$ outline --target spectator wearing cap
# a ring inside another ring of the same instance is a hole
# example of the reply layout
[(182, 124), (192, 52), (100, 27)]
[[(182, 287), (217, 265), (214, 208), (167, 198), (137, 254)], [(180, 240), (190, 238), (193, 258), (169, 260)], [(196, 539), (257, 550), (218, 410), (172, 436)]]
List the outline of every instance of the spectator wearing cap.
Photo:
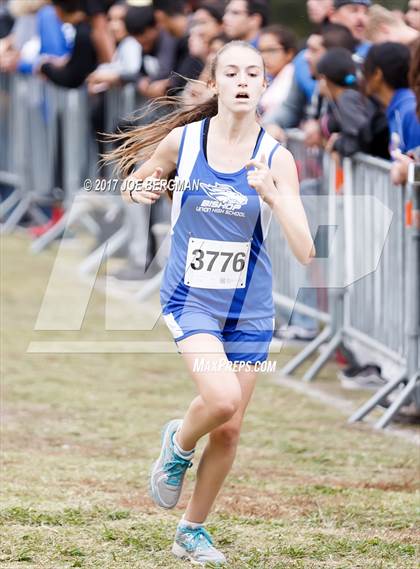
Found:
[(328, 50), (337, 47), (344, 48), (352, 53), (354, 52), (356, 45), (355, 39), (348, 28), (339, 24), (328, 23), (324, 27), (322, 35), (312, 34), (309, 38), (305, 58), (308, 64), (311, 75), (316, 82), (316, 87), (310, 103), (307, 108), (306, 113), (306, 119), (302, 125), (305, 136), (305, 144), (308, 146), (321, 146), (322, 140), (319, 118), (326, 110), (326, 101), (319, 89), (317, 65), (319, 61)]
[(420, 0), (409, 0), (408, 4), (408, 8), (405, 14), (405, 20), (408, 25), (420, 32)]
[(371, 4), (371, 0), (334, 0), (334, 6), (331, 11), (329, 16), (330, 22), (347, 26), (358, 43), (356, 52), (360, 57), (364, 58), (370, 46), (366, 39), (366, 32), (368, 23), (369, 11)]
[(402, 153), (406, 153), (415, 149), (420, 146), (420, 123), (416, 114), (416, 98), (413, 91), (409, 87), (408, 76), (410, 65), (410, 51), (408, 47), (394, 42), (388, 42), (372, 46), (368, 53), (364, 63), (365, 88), (367, 94), (376, 98), (386, 111), (391, 140), (390, 154), (394, 159)]
[[(333, 23), (347, 27), (358, 42), (356, 51), (360, 56), (364, 56), (369, 46), (365, 41), (364, 43), (367, 14), (370, 4), (370, 0), (332, 0), (328, 4), (325, 0), (321, 0), (321, 4), (315, 8), (318, 2), (314, 0), (314, 3), (307, 2), (308, 17), (313, 21), (320, 21), (324, 24)], [(301, 90), (305, 93), (308, 104), (314, 95), (316, 84), (314, 80), (307, 64), (306, 50), (302, 50), (296, 57), (294, 61), (295, 74), (296, 80)]]
[(369, 15), (369, 20), (367, 28), (367, 39), (374, 43), (383, 43), (389, 41), (400, 43), (409, 46), (419, 38), (419, 34), (417, 30), (407, 25), (403, 19), (396, 17), (394, 13), (379, 4), (375, 4), (370, 8)]
[(321, 58), (317, 65), (320, 89), (320, 93), (330, 102), (329, 111), (321, 117), (321, 127), (324, 138), (328, 140), (326, 150), (330, 152), (337, 152), (342, 156), (351, 156), (360, 149), (359, 138), (359, 131), (368, 122), (370, 108), (367, 100), (358, 90), (355, 64), (352, 57), (352, 53), (344, 48), (337, 47), (330, 50)]
[(240, 40), (249, 42), (253, 47), (257, 47), (260, 30), (268, 25), (269, 21), (269, 6), (267, 0), (230, 0), (226, 7), (223, 19), (224, 31), (229, 40)]

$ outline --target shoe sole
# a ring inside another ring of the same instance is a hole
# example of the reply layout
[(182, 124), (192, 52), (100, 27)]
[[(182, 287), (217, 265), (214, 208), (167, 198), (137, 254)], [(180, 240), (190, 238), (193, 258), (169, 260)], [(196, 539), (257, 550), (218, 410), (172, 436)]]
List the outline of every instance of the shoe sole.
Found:
[(180, 419), (171, 421), (163, 428), (161, 438), (161, 451), (159, 457), (153, 464), (150, 471), (149, 480), (149, 493), (156, 505), (165, 509), (170, 509), (174, 508), (177, 504), (179, 500), (173, 505), (169, 505), (169, 506), (161, 501), (157, 493), (154, 489), (153, 478), (156, 468), (158, 464), (163, 458), (164, 450), (167, 444), (166, 437), (170, 428), (175, 421), (180, 422)]
[(177, 558), (190, 561), (194, 565), (204, 566), (208, 563), (210, 563), (219, 565), (223, 565), (227, 563), (227, 561), (222, 562), (214, 561), (210, 561), (201, 562), (193, 558), (185, 549), (180, 546), (174, 541), (172, 548), (172, 552)]

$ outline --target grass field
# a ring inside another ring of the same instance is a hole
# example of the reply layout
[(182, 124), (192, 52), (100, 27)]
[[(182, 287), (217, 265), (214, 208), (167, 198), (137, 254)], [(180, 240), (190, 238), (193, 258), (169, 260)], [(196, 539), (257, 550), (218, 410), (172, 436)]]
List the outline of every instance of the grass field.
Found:
[[(182, 415), (194, 392), (179, 355), (107, 354), (27, 354), (28, 342), (51, 340), (137, 341), (145, 332), (103, 331), (103, 293), (94, 292), (81, 332), (32, 331), (55, 257), (55, 247), (37, 257), (28, 252), (28, 240), (19, 234), (3, 240), (2, 253), (2, 485), (0, 566), (7, 568), (131, 568), (146, 569), (186, 567), (169, 553), (176, 524), (191, 492), (195, 469), (191, 469), (179, 507), (169, 512), (157, 509), (147, 495), (148, 470), (158, 451), (161, 425), (168, 419)], [(209, 530), (228, 557), (230, 568), (307, 569), (415, 569), (419, 563), (416, 525), (419, 455), (416, 446), (373, 431), (362, 425), (349, 427), (341, 413), (276, 384), (274, 375), (262, 374), (253, 400), (248, 411), (236, 463), (208, 521)], [(66, 300), (79, 281), (71, 270), (62, 283), (61, 306), (72, 305)], [(331, 363), (322, 374), (321, 382), (333, 382), (336, 366)], [(169, 339), (169, 334), (162, 324), (154, 333), (156, 338)], [(82, 252), (68, 250), (70, 269)], [(123, 315), (127, 307), (115, 299), (115, 312)], [(290, 351), (286, 350), (276, 357), (280, 363), (286, 361)]]

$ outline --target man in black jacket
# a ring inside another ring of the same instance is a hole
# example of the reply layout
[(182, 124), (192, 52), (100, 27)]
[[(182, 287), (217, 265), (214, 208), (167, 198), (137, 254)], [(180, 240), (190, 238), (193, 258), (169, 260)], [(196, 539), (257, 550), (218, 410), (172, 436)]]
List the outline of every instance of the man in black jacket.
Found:
[(72, 24), (76, 32), (74, 43), (74, 48), (68, 61), (63, 65), (50, 62), (43, 63), (40, 67), (40, 72), (51, 81), (57, 85), (69, 88), (76, 88), (82, 85), (87, 77), (97, 66), (98, 60), (96, 50), (91, 37), (91, 27), (86, 13), (83, 8), (82, 0), (52, 0), (58, 16), (63, 22)]

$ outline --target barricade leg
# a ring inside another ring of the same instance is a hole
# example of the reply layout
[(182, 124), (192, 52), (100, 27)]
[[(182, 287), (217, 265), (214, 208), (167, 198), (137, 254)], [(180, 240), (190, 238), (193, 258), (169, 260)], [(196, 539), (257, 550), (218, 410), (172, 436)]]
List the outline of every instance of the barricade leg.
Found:
[(299, 353), (286, 364), (279, 372), (284, 375), (289, 375), (293, 373), (299, 366), (319, 348), (319, 346), (329, 339), (331, 335), (332, 331), (330, 326), (326, 326), (318, 336), (313, 340)]
[(23, 217), (30, 209), (31, 204), (31, 200), (29, 196), (23, 196), (21, 195), (18, 203), (15, 208), (1, 227), (1, 233), (6, 234), (11, 233), (15, 229), (19, 222)]
[(16, 189), (15, 189), (4, 201), (0, 203), (0, 219), (1, 219), (6, 216), (7, 213), (17, 204), (18, 204), (21, 199), (21, 194), (20, 190)]
[(379, 402), (397, 388), (406, 377), (406, 370), (400, 375), (400, 376), (386, 384), (380, 389), (365, 403), (354, 413), (351, 416), (348, 420), (349, 423), (353, 423), (361, 420), (373, 410), (377, 406)]
[(327, 344), (325, 349), (311, 366), (306, 372), (303, 377), (303, 380), (307, 382), (312, 381), (328, 360), (339, 346), (342, 340), (342, 334), (339, 330), (331, 339)]
[(375, 428), (379, 429), (387, 426), (394, 416), (398, 411), (416, 390), (420, 382), (420, 373), (415, 373), (417, 374), (413, 375), (406, 386), (397, 397), (389, 408), (375, 424)]

